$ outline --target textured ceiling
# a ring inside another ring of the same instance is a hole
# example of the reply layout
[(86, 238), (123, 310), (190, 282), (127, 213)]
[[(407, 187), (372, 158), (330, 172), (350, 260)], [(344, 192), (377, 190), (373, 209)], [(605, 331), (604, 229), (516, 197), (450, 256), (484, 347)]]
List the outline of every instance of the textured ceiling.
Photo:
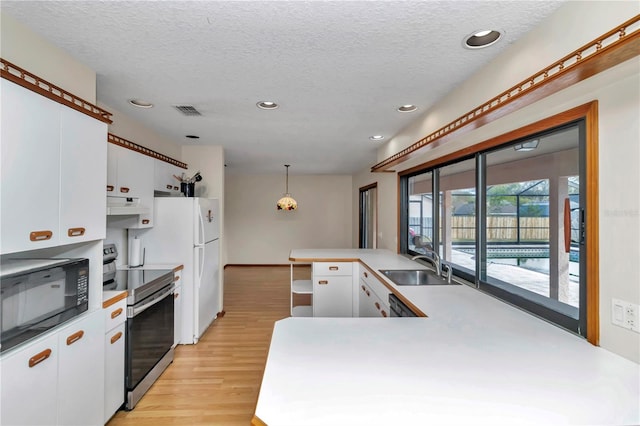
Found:
[[(376, 148), (382, 143), (368, 140), (371, 135), (380, 134), (389, 139), (412, 121), (417, 120), (428, 108), (561, 5), (559, 1), (153, 1), (1, 1), (2, 13), (7, 13), (97, 72), (97, 100), (126, 114), (178, 144), (194, 144), (185, 134), (200, 135), (199, 144), (224, 145), (228, 173), (283, 173), (283, 164), (291, 164), (291, 174), (352, 174), (376, 163)], [(496, 44), (480, 51), (462, 48), (463, 36), (485, 28), (501, 29), (506, 35)], [(174, 110), (173, 105), (194, 105), (203, 115), (189, 118)], [(133, 97), (152, 102), (156, 107), (146, 110), (136, 109), (126, 102)], [(257, 109), (256, 101), (273, 100), (281, 107), (270, 111)], [(420, 108), (414, 113), (398, 113), (395, 108), (404, 104), (415, 104)]]

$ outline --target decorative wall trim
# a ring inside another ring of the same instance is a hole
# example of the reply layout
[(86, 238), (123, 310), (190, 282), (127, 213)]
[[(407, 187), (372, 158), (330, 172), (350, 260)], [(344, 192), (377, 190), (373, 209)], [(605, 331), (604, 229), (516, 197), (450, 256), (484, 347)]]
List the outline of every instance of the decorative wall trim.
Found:
[(100, 121), (110, 124), (112, 123), (111, 118), (112, 114), (68, 92), (9, 62), (0, 57), (0, 77), (4, 78), (32, 91), (59, 103), (74, 109)]
[(391, 167), (407, 160), (423, 147), (435, 148), (458, 136), (469, 132), (579, 82), (640, 54), (640, 14), (566, 56), (495, 97), (399, 152), (372, 166), (371, 172), (385, 172)]
[(188, 169), (187, 164), (174, 159), (163, 154), (157, 152), (145, 147), (110, 133), (108, 133), (108, 142), (131, 150), (156, 159), (166, 162), (184, 169)]

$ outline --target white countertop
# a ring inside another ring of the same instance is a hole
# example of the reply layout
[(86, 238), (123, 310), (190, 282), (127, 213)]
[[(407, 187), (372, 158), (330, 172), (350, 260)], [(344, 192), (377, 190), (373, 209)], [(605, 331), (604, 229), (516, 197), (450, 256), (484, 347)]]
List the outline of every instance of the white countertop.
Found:
[[(304, 425), (515, 424), (640, 424), (640, 365), (588, 343), (583, 339), (467, 286), (394, 287), (397, 291), (426, 313), (429, 318), (290, 318), (278, 322), (275, 327), (255, 415), (269, 426), (286, 425)], [(373, 270), (415, 267), (417, 263), (388, 251), (356, 250), (293, 250), (291, 258), (297, 260), (348, 259), (361, 261)]]

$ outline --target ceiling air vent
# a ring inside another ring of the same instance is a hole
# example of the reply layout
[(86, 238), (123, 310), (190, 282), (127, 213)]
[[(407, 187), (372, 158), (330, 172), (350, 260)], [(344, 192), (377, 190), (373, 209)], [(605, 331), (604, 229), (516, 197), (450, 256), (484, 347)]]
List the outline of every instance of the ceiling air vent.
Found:
[(203, 115), (193, 106), (189, 105), (175, 105), (174, 108), (175, 108), (184, 115), (189, 116), (199, 116)]

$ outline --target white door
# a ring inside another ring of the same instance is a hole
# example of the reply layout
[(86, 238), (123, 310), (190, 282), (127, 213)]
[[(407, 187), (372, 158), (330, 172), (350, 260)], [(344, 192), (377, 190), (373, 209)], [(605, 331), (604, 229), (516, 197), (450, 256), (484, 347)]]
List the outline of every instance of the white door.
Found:
[(219, 284), (218, 280), (219, 272), (219, 240), (215, 240), (201, 247), (195, 247), (197, 265), (196, 272), (200, 278), (197, 282), (197, 289), (196, 294), (198, 310), (196, 315), (197, 329), (197, 338), (201, 337), (204, 332), (216, 317), (219, 310)]
[[(3, 79), (1, 84), (2, 95), (0, 149), (2, 191), (0, 203), (2, 220), (0, 233), (2, 253), (10, 253), (54, 246), (58, 244), (59, 216), (60, 136), (60, 104)], [(51, 239), (31, 239), (32, 232), (40, 232), (41, 236), (52, 235)]]
[(107, 124), (67, 107), (61, 108), (60, 187), (60, 239), (63, 244), (101, 239), (105, 238), (106, 220), (106, 199), (102, 191), (106, 184), (106, 176), (104, 166), (107, 159)]
[(3, 388), (0, 394), (0, 425), (50, 425), (56, 423), (57, 414), (56, 401), (58, 369), (58, 356), (57, 335), (53, 334), (23, 348), (18, 348), (8, 355), (3, 355), (0, 365), (0, 372)]
[(196, 201), (199, 207), (195, 209), (197, 215), (196, 224), (197, 222), (195, 240), (198, 244), (208, 243), (219, 237), (218, 199), (197, 198)]

